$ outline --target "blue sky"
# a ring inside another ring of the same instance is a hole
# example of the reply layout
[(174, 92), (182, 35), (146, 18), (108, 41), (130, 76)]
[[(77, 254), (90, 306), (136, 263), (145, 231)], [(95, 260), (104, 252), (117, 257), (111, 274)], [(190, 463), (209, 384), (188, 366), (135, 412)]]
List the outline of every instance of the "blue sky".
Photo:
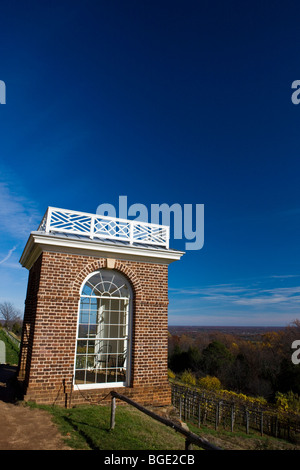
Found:
[[(299, 59), (300, 49), (299, 2), (293, 1), (133, 1), (33, 1), (1, 0), (0, 59), (0, 79), (6, 83), (6, 105), (0, 105), (0, 301), (11, 301), (23, 312), (28, 273), (18, 262), (30, 231), (36, 229), (47, 207), (52, 206), (95, 213), (99, 204), (110, 203), (118, 208), (119, 195), (127, 195), (128, 204), (141, 203), (150, 208), (151, 204), (205, 204), (205, 243), (200, 251), (187, 251), (181, 261), (172, 264), (169, 269), (170, 302), (168, 323), (195, 325), (284, 325), (300, 317), (300, 286), (299, 239), (300, 217), (299, 152), (300, 107), (291, 103), (292, 82), (300, 78)], [(184, 250), (186, 240), (170, 240), (173, 248)]]

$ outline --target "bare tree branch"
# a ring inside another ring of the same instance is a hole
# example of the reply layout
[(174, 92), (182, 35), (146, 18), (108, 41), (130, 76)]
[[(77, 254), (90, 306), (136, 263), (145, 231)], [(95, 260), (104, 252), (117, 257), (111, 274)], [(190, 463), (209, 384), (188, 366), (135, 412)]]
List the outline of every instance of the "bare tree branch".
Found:
[(0, 319), (1, 317), (4, 321), (4, 326), (10, 329), (15, 322), (20, 321), (20, 312), (14, 307), (12, 303), (8, 302), (2, 302), (4, 303), (0, 303)]

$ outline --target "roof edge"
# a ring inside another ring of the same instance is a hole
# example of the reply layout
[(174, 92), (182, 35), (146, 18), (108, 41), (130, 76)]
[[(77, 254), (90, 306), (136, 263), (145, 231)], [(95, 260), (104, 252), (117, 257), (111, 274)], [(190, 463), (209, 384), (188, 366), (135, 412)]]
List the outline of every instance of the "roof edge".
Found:
[(142, 245), (127, 245), (111, 244), (104, 242), (86, 239), (82, 240), (55, 235), (42, 232), (31, 232), (19, 261), (21, 265), (29, 270), (41, 253), (47, 251), (83, 255), (105, 257), (103, 258), (111, 257), (114, 255), (120, 259), (163, 264), (169, 264), (180, 259), (185, 252), (170, 249), (146, 247)]

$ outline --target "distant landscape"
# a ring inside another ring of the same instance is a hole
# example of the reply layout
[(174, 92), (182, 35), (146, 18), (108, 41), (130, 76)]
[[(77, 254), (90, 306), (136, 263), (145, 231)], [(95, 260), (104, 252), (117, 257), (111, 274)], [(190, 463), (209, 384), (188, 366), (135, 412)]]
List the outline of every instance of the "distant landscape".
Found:
[(278, 332), (284, 330), (285, 327), (275, 326), (261, 327), (263, 326), (169, 326), (169, 331), (172, 335), (176, 335), (180, 336), (184, 334), (194, 338), (200, 334), (205, 334), (213, 335), (218, 332), (239, 337), (239, 338), (247, 340), (257, 340), (261, 339), (263, 335), (269, 332)]
[(300, 321), (296, 320), (286, 327), (236, 326), (169, 326), (168, 351), (168, 363), (170, 374), (175, 374), (176, 378), (187, 381), (191, 384), (208, 383), (212, 384), (216, 387), (255, 397), (261, 397), (273, 403), (280, 397), (292, 403), (293, 409), (300, 412), (300, 365), (292, 363), (292, 342), (300, 339)]

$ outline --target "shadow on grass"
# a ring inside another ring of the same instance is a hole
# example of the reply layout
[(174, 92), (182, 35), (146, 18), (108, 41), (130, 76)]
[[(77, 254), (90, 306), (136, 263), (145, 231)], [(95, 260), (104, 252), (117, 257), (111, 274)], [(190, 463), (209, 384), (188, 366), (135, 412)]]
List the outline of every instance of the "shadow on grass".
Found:
[(63, 420), (79, 435), (84, 440), (91, 450), (98, 450), (98, 451), (102, 450), (97, 443), (95, 443), (94, 439), (90, 438), (92, 437), (82, 429), (82, 426), (87, 426), (91, 429), (92, 428), (97, 429), (95, 430), (105, 432), (108, 434), (110, 431), (110, 429), (99, 426), (97, 426), (85, 421), (81, 421), (75, 420), (68, 416), (63, 416)]

